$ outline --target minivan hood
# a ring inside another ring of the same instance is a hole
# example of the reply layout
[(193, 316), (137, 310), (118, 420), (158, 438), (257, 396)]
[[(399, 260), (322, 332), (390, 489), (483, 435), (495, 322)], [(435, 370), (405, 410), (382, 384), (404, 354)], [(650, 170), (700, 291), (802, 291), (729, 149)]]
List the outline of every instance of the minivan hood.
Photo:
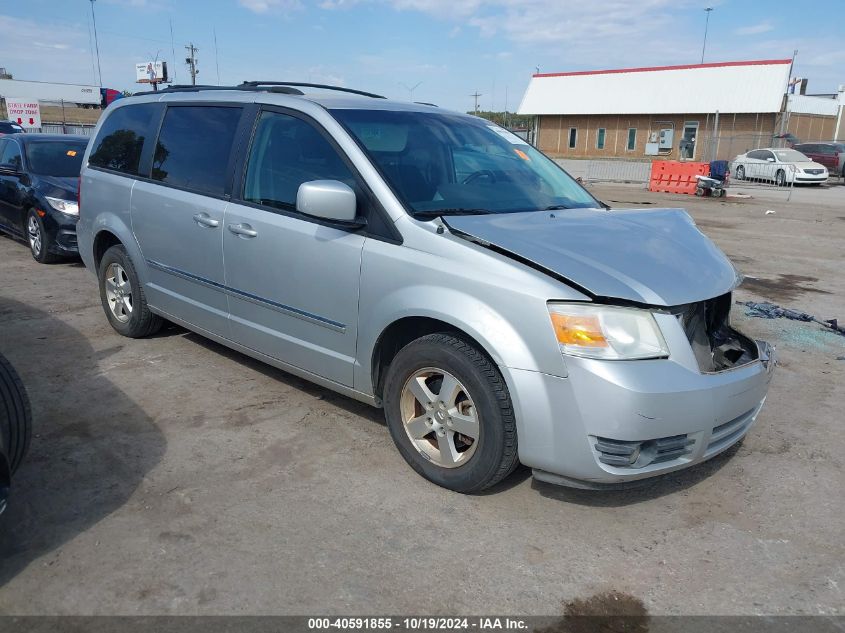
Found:
[(599, 297), (612, 298), (653, 305), (674, 306), (712, 298), (732, 290), (738, 283), (738, 273), (723, 252), (697, 228), (690, 216), (682, 209), (626, 210), (573, 209), (549, 212), (531, 212), (443, 217), (443, 221), (455, 233), (490, 245), (535, 264)]

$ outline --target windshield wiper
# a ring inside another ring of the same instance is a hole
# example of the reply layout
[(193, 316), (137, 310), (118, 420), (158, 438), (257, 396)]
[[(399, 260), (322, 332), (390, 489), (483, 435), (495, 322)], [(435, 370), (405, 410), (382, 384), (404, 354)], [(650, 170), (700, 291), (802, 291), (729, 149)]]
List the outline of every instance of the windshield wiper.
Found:
[(544, 210), (550, 211), (553, 210), (566, 210), (571, 209), (573, 208), (571, 206), (563, 205), (558, 204), (560, 205), (551, 205), (544, 208)]
[(447, 208), (443, 209), (417, 211), (412, 216), (419, 219), (429, 219), (444, 216), (473, 215), (489, 214), (495, 212), (482, 208)]

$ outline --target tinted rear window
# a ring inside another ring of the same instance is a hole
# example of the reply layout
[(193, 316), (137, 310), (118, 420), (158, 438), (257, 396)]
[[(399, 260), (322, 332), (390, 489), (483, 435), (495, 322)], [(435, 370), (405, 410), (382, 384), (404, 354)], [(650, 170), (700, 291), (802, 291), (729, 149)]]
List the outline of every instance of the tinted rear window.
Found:
[(168, 108), (159, 136), (153, 160), (152, 179), (205, 194), (222, 195), (225, 188), (226, 170), (237, 125), (242, 109), (238, 107), (210, 106), (176, 106)]
[(39, 141), (27, 143), (26, 153), (30, 171), (36, 174), (59, 177), (72, 177), (79, 176), (82, 160), (87, 144), (83, 141), (69, 140), (71, 141)]
[(157, 104), (139, 104), (122, 107), (116, 110), (106, 119), (96, 138), (89, 160), (90, 165), (130, 174), (137, 174), (145, 138), (149, 137), (153, 122), (160, 111)]

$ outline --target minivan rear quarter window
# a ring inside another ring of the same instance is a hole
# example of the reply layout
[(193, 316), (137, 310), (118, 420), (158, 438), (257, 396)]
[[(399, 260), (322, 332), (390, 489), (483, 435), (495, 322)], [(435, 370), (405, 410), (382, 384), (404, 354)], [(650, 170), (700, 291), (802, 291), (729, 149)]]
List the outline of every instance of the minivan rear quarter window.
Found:
[(137, 175), (145, 138), (150, 135), (153, 122), (161, 113), (158, 104), (149, 103), (125, 106), (117, 109), (107, 117), (98, 134), (89, 158), (89, 165), (133, 175)]
[(225, 189), (226, 171), (237, 126), (242, 111), (241, 107), (213, 106), (170, 106), (166, 112), (155, 150), (151, 175), (152, 179), (181, 188), (212, 195), (223, 195)]

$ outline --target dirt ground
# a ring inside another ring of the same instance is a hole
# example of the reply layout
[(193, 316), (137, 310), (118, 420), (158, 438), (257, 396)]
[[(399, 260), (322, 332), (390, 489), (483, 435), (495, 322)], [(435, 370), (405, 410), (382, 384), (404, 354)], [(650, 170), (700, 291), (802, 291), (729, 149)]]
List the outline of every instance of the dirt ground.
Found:
[[(845, 614), (843, 478), (845, 339), (814, 324), (746, 318), (738, 308), (735, 319), (750, 335), (775, 343), (781, 359), (764, 412), (742, 445), (701, 466), (626, 491), (583, 492), (537, 484), (522, 469), (488, 495), (462, 496), (431, 486), (407, 467), (392, 444), (379, 411), (309, 384), (175, 327), (147, 340), (122, 339), (106, 324), (94, 279), (79, 263), (38, 266), (22, 244), (0, 237), (0, 349), (21, 372), (34, 406), (35, 432), (30, 453), (14, 481), (10, 507), (0, 519), (0, 612), (8, 614), (473, 614), (498, 613), (554, 615), (604, 609), (603, 600), (629, 600), (648, 614)], [(765, 299), (824, 317), (845, 319), (843, 252), (845, 241), (845, 186), (796, 192), (790, 204), (778, 198), (724, 201), (648, 193), (635, 186), (594, 186), (597, 195), (614, 206), (685, 207), (748, 277), (737, 299)]]

